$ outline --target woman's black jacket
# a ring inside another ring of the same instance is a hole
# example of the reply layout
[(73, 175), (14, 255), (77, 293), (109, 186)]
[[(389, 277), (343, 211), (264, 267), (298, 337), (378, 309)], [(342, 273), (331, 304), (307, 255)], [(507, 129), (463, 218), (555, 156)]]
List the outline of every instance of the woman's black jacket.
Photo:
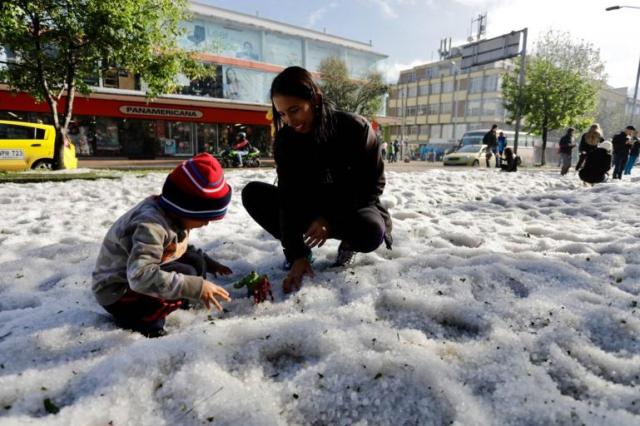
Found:
[(323, 217), (331, 222), (364, 207), (375, 206), (380, 212), (386, 227), (385, 240), (389, 249), (391, 245), (391, 221), (389, 213), (381, 204), (379, 198), (385, 187), (384, 165), (376, 135), (367, 120), (355, 114), (335, 111), (332, 122), (332, 130), (325, 141), (319, 143), (312, 134), (299, 134), (286, 125), (276, 135), (274, 154), (277, 170), (281, 239), (287, 258), (292, 261), (307, 256), (310, 250), (304, 243), (302, 235), (311, 222), (319, 217)]

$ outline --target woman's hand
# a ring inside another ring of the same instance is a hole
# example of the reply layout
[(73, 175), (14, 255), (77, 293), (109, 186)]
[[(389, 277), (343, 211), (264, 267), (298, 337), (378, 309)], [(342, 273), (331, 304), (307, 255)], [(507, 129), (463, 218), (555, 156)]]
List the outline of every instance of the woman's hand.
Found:
[(216, 298), (226, 301), (231, 301), (229, 294), (225, 289), (210, 282), (206, 280), (204, 280), (202, 289), (200, 299), (203, 302), (207, 309), (211, 309), (212, 303), (218, 311), (223, 311), (222, 307)]
[(322, 247), (326, 240), (329, 236), (329, 225), (326, 219), (319, 217), (310, 226), (303, 236), (305, 244), (310, 248), (316, 247)]
[(299, 258), (293, 262), (291, 269), (283, 281), (283, 289), (284, 293), (289, 293), (295, 290), (299, 290), (301, 286), (303, 276), (308, 274), (312, 277), (314, 276), (314, 272), (309, 261), (305, 258)]

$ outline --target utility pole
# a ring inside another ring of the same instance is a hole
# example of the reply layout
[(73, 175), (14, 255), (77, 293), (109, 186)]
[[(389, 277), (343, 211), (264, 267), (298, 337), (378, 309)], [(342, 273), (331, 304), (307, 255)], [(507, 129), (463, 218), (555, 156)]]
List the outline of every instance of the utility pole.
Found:
[(631, 126), (635, 119), (636, 106), (637, 100), (638, 89), (640, 78), (640, 59), (639, 61), (638, 68), (635, 85), (634, 94), (632, 100), (632, 104), (630, 118), (630, 125), (631, 123)]
[(521, 60), (519, 76), (519, 91), (517, 111), (515, 128), (514, 143), (514, 153), (517, 153), (518, 145), (519, 132), (521, 127), (522, 113), (521, 99), (525, 81), (526, 56), (527, 38), (528, 28), (526, 28), (522, 30), (523, 36), (523, 47), (521, 53)]

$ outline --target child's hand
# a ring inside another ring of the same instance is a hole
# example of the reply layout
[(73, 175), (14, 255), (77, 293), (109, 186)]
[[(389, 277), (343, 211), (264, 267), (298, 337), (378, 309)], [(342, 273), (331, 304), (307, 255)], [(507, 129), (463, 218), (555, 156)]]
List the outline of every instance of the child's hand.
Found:
[(232, 274), (232, 270), (228, 267), (208, 257), (206, 260), (207, 271), (215, 276), (219, 274), (224, 276)]
[(225, 301), (231, 301), (229, 294), (225, 289), (210, 282), (204, 279), (200, 300), (203, 302), (207, 309), (211, 309), (211, 303), (215, 306), (218, 311), (222, 311), (223, 310), (221, 306), (216, 297), (221, 299)]

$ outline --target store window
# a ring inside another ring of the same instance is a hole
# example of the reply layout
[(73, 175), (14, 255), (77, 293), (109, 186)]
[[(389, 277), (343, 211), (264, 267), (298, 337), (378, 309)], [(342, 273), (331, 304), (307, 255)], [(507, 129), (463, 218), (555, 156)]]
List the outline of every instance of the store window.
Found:
[(203, 152), (207, 152), (213, 154), (219, 152), (218, 139), (218, 124), (207, 124), (199, 123), (196, 124), (197, 140), (197, 149), (198, 153)]
[[(193, 124), (186, 122), (167, 122), (170, 137), (175, 143), (175, 155), (194, 155), (193, 142)], [(166, 150), (164, 154), (168, 154)]]
[(103, 117), (97, 117), (95, 123), (95, 155), (107, 156), (120, 155), (122, 152), (122, 147), (120, 140), (118, 126), (118, 120), (116, 119)]

